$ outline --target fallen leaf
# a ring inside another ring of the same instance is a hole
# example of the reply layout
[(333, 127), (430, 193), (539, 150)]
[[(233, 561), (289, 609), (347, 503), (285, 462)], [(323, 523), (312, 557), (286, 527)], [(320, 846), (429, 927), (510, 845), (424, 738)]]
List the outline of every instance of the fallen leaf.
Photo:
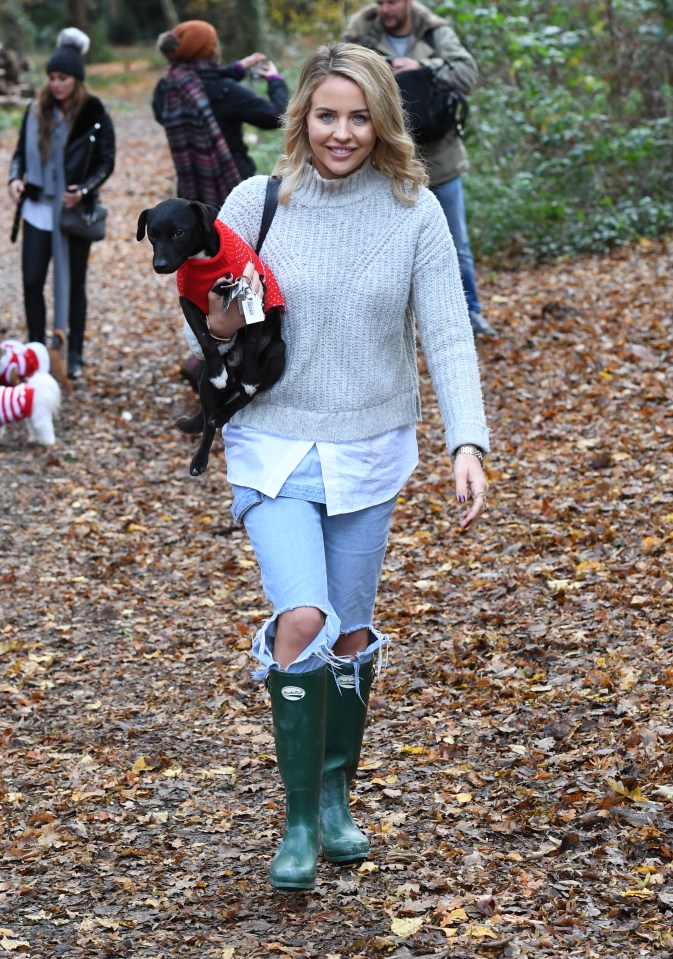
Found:
[(155, 767), (152, 763), (147, 757), (141, 756), (136, 761), (133, 765), (132, 768), (134, 772), (138, 772), (149, 771), (155, 769)]
[(427, 916), (417, 916), (419, 917), (405, 918), (394, 917), (391, 921), (391, 930), (394, 935), (401, 938), (407, 938), (417, 932), (427, 921)]

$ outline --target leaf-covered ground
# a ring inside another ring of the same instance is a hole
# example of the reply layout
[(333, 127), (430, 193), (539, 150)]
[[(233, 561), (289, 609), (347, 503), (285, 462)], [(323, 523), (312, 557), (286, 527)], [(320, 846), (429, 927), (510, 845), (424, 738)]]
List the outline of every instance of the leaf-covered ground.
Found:
[[(673, 419), (670, 383), (672, 315), (671, 240), (538, 270), (481, 275), (483, 297), (500, 338), (479, 345), (493, 443), (489, 521), (461, 537), (440, 423), (426, 376), (421, 466), (400, 499), (380, 595), (379, 624), (391, 634), (390, 662), (376, 685), (354, 807), (372, 838), (372, 858), (358, 868), (321, 864), (315, 893), (276, 893), (266, 884), (266, 868), (277, 841), (283, 813), (266, 694), (250, 676), (250, 635), (267, 613), (250, 547), (232, 521), (221, 453), (200, 480), (188, 476), (192, 444), (171, 425), (196, 399), (177, 373), (183, 350), (173, 279), (151, 273), (149, 244), (135, 242), (136, 216), (172, 191), (172, 169), (163, 134), (150, 116), (147, 87), (108, 92), (119, 137), (119, 167), (104, 193), (112, 208), (108, 238), (92, 254), (86, 380), (64, 398), (55, 449), (29, 446), (20, 427), (0, 438), (0, 689), (1, 789), (0, 955), (174, 959), (284, 956), (297, 957), (665, 957), (673, 950), (673, 625)], [(4, 335), (24, 337), (18, 250), (7, 240), (12, 212), (5, 199), (0, 325)], [(15, 135), (0, 138), (0, 164), (6, 169)]]

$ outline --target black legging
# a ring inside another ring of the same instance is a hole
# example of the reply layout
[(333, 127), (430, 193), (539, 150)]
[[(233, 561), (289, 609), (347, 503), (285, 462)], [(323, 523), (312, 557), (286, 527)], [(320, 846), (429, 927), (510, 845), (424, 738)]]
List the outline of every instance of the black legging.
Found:
[[(23, 220), (22, 264), (24, 303), (30, 341), (46, 342), (46, 308), (44, 290), (49, 265), (52, 255), (52, 236), (50, 231), (40, 230)], [(69, 240), (70, 285), (70, 298), (68, 324), (68, 351), (72, 354), (82, 355), (87, 310), (86, 277), (91, 241), (70, 235)]]

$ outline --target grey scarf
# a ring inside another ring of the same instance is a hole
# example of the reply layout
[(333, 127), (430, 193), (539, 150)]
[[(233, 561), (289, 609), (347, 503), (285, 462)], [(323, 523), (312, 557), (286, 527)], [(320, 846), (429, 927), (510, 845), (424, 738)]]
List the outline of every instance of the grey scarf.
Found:
[(66, 120), (58, 109), (54, 107), (54, 122), (49, 154), (44, 163), (41, 158), (39, 148), (37, 111), (32, 108), (27, 118), (26, 135), (26, 181), (41, 188), (40, 198), (51, 200), (54, 226), (52, 233), (54, 315), (54, 328), (67, 332), (69, 320), (70, 284), (69, 249), (69, 240), (58, 227), (62, 203), (62, 197), (66, 188), (64, 164), (65, 147), (69, 132)]

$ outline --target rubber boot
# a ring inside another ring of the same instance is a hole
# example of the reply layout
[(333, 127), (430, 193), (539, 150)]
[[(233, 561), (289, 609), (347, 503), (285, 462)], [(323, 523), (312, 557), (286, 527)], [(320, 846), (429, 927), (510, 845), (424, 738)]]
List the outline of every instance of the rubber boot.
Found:
[(322, 666), (316, 671), (293, 674), (273, 669), (266, 678), (271, 700), (278, 769), (285, 787), (286, 819), (282, 841), (269, 869), (269, 880), (272, 886), (281, 889), (311, 889), (315, 886), (317, 859), (320, 847), (319, 834), (319, 810), (325, 735), (326, 681), (326, 666)]
[(357, 771), (366, 720), (369, 696), (374, 676), (373, 660), (360, 665), (360, 695), (355, 691), (355, 666), (343, 666), (337, 672), (336, 681), (328, 674), (327, 692), (325, 755), (320, 810), (322, 854), (327, 861), (337, 863), (350, 862), (366, 858), (370, 850), (369, 841), (354, 822), (349, 809), (349, 787)]

